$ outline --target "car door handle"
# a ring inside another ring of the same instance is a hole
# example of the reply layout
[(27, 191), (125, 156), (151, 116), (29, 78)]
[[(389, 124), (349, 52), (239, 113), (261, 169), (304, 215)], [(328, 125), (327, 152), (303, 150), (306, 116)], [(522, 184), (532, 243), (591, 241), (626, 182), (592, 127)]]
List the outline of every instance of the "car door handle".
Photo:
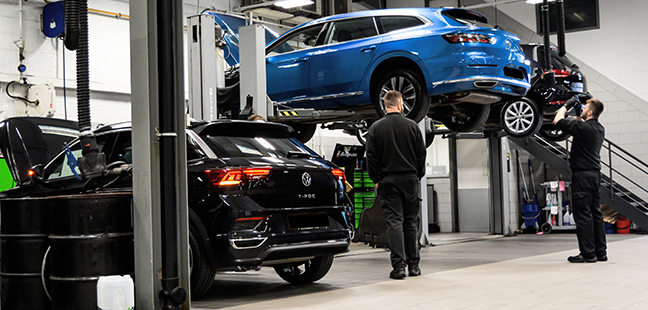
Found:
[(305, 62), (309, 60), (309, 57), (301, 57), (303, 58), (298, 58), (294, 60), (294, 63)]
[(369, 46), (371, 47), (366, 47), (361, 49), (360, 51), (366, 53), (366, 52), (370, 52), (376, 49), (376, 46)]

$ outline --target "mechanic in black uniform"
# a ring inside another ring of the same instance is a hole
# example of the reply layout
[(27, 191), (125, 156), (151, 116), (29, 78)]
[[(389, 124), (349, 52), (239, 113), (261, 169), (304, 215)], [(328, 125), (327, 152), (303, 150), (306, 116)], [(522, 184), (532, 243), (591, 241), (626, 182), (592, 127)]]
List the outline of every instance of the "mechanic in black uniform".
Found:
[(391, 252), (390, 258), (393, 269), (390, 273), (390, 278), (397, 279), (405, 278), (405, 267), (407, 264), (409, 276), (417, 276), (421, 274), (419, 266), (420, 261), (417, 232), (420, 210), (420, 180), (425, 174), (425, 167), (426, 149), (421, 131), (416, 123), (403, 115), (403, 102), (402, 95), (396, 91), (388, 91), (384, 97), (384, 103), (387, 114), (371, 126), (368, 132), (366, 149), (368, 174), (375, 184), (387, 226), (388, 239)]
[(578, 98), (574, 97), (568, 100), (562, 108), (558, 110), (553, 122), (561, 130), (573, 136), (573, 140), (569, 159), (572, 172), (571, 185), (572, 207), (576, 228), (578, 242), (580, 251), (579, 255), (568, 257), (568, 261), (574, 263), (607, 261), (605, 226), (600, 208), (600, 189), (601, 177), (600, 152), (605, 135), (605, 128), (597, 121), (604, 108), (603, 103), (596, 99), (590, 99), (586, 101), (586, 105), (582, 110), (579, 119), (565, 119), (565, 112), (578, 104)]

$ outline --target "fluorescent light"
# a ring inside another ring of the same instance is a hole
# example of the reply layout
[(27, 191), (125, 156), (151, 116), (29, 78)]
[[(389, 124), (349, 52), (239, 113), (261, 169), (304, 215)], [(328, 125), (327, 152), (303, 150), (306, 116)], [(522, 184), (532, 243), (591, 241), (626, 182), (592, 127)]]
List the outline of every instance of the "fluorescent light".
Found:
[[(543, 0), (526, 0), (526, 3), (533, 4), (538, 4), (543, 3)], [(553, 2), (557, 0), (555, 0), (548, 0), (548, 2)]]
[(258, 8), (251, 11), (255, 15), (267, 18), (274, 20), (281, 20), (291, 18), (295, 16), (291, 14), (278, 11), (272, 10), (265, 8)]
[(274, 5), (277, 6), (287, 9), (292, 8), (309, 5), (315, 3), (311, 0), (281, 0), (283, 1), (274, 2)]

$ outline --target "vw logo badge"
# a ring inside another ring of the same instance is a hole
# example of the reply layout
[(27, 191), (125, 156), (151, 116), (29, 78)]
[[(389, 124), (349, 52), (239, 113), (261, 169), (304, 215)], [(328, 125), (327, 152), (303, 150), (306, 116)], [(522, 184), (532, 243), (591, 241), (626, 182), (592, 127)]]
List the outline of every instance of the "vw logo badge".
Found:
[(311, 185), (312, 179), (311, 175), (308, 172), (304, 172), (302, 175), (302, 184), (303, 182), (304, 186), (308, 186), (307, 187)]

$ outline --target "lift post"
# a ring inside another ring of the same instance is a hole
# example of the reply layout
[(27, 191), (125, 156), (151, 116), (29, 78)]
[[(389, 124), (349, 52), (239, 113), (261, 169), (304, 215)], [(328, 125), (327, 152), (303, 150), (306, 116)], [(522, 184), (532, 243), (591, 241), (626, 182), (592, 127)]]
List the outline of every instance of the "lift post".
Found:
[(189, 35), (189, 113), (193, 118), (201, 120), (210, 121), (218, 119), (217, 100), (217, 88), (223, 88), (225, 84), (224, 72), (225, 68), (223, 51), (220, 47), (222, 36), (222, 29), (214, 22), (214, 15), (199, 15), (188, 17)]
[[(266, 78), (265, 55), (265, 28), (261, 25), (253, 24), (251, 25), (239, 28), (240, 78), (240, 107), (242, 116), (246, 117), (252, 113), (260, 115), (267, 119), (269, 115), (274, 115), (272, 104), (266, 98)], [(249, 100), (250, 96), (252, 101), (251, 111), (247, 105)]]

